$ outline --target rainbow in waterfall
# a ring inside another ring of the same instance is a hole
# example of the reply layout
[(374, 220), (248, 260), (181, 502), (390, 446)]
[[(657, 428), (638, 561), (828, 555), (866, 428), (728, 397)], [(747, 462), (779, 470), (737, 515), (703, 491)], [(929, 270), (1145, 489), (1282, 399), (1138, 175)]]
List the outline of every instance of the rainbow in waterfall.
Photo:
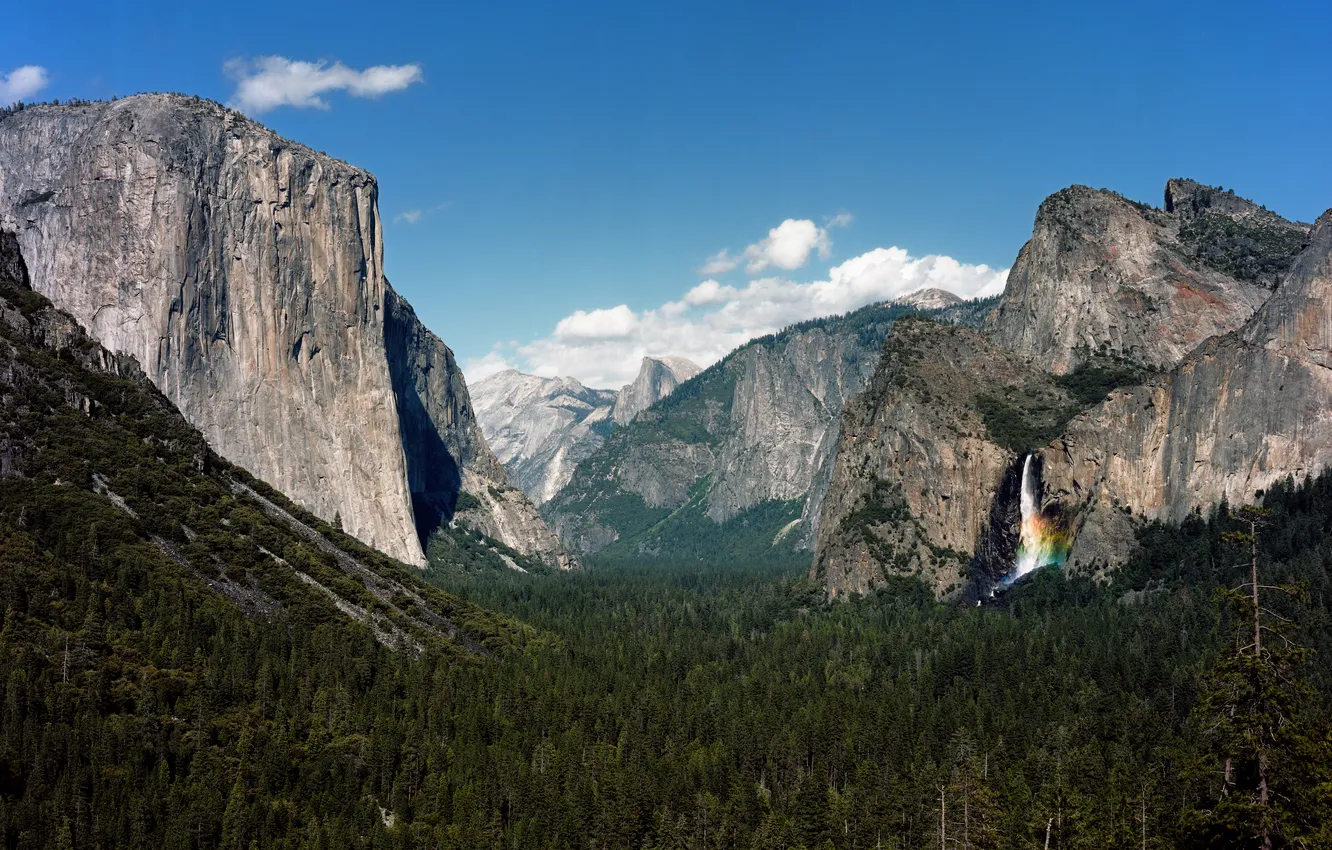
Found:
[(1042, 507), (1040, 473), (1033, 461), (1035, 454), (1028, 454), (1024, 461), (1020, 494), (1020, 532), (1016, 561), (1011, 571), (1004, 578), (1000, 584), (1007, 585), (1040, 568), (1047, 566), (1061, 566), (1067, 558), (1072, 543), (1067, 523), (1057, 506)]

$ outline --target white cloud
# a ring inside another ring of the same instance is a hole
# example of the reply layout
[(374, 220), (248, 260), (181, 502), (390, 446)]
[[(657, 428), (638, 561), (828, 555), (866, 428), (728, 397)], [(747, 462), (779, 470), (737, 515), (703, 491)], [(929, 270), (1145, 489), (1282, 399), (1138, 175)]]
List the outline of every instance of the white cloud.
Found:
[(19, 67), (0, 77), (0, 105), (5, 105), (34, 96), (47, 86), (49, 81), (47, 69), (41, 66), (27, 65)]
[(627, 305), (622, 304), (610, 309), (598, 309), (588, 312), (580, 310), (563, 319), (557, 325), (554, 334), (558, 340), (580, 343), (593, 343), (601, 341), (626, 339), (638, 328), (639, 319)]
[(729, 285), (721, 285), (717, 281), (709, 279), (699, 284), (687, 292), (684, 297), (684, 303), (689, 306), (701, 306), (722, 303), (734, 297), (738, 290)]
[(626, 305), (590, 311), (579, 310), (559, 322), (551, 335), (496, 352), (463, 367), (469, 380), (478, 380), (472, 369), (488, 368), (486, 375), (507, 367), (547, 377), (572, 376), (592, 387), (617, 388), (633, 379), (644, 355), (681, 355), (705, 367), (749, 340), (803, 320), (850, 311), (874, 302), (890, 300), (926, 287), (942, 288), (965, 298), (1001, 293), (1009, 271), (961, 263), (948, 256), (912, 257), (904, 248), (877, 248), (831, 268), (825, 278), (802, 283), (779, 277), (761, 277), (740, 288), (708, 279), (658, 307), (635, 312)]
[(493, 350), (480, 358), (474, 358), (463, 361), (462, 366), (464, 375), (472, 386), (490, 376), (515, 367), (497, 350)]
[(238, 83), (230, 104), (246, 112), (258, 114), (282, 106), (327, 109), (329, 104), (320, 96), (333, 91), (345, 91), (356, 97), (375, 97), (389, 92), (398, 91), (423, 80), (422, 68), (416, 64), (372, 67), (359, 71), (338, 63), (298, 61), (279, 56), (265, 56), (253, 60), (233, 59), (224, 64), (224, 72)]
[(724, 249), (709, 257), (698, 270), (699, 274), (711, 276), (712, 275), (726, 274), (736, 268), (740, 264), (741, 259), (730, 255), (728, 250)]
[(786, 219), (778, 226), (770, 230), (766, 238), (750, 245), (739, 255), (732, 255), (728, 249), (724, 249), (709, 257), (697, 271), (704, 276), (725, 275), (745, 262), (747, 272), (753, 276), (770, 268), (792, 270), (805, 266), (815, 252), (821, 258), (828, 258), (831, 248), (831, 241), (828, 235), (830, 229), (849, 226), (854, 220), (854, 216), (846, 211), (825, 218), (825, 227), (819, 227), (811, 220)]
[(393, 217), (393, 222), (405, 222), (413, 225), (419, 222), (423, 215), (422, 211), (418, 209), (412, 209), (401, 212)]
[(830, 254), (831, 244), (826, 229), (819, 227), (809, 220), (787, 219), (771, 230), (766, 238), (745, 248), (744, 256), (748, 261), (746, 271), (750, 274), (757, 274), (769, 268), (792, 270), (802, 267), (808, 262), (812, 253), (816, 251), (820, 257), (826, 258)]

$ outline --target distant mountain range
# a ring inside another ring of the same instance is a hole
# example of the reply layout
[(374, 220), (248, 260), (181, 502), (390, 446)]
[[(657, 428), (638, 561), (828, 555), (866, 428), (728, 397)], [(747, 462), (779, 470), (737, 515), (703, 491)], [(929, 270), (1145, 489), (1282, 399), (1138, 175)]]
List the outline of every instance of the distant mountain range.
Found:
[[(910, 303), (883, 303), (840, 316), (806, 322), (746, 344), (685, 383), (608, 438), (576, 468), (569, 482), (542, 509), (567, 545), (582, 553), (637, 559), (680, 560), (751, 558), (804, 559), (801, 550), (811, 548), (837, 438), (838, 417), (846, 400), (864, 388), (877, 362), (879, 349), (897, 318), (921, 312)], [(995, 302), (958, 305), (933, 312), (945, 321), (978, 322)], [(933, 302), (961, 300), (936, 291), (923, 297)]]
[(598, 448), (616, 424), (624, 425), (701, 370), (696, 364), (683, 357), (644, 357), (636, 380), (617, 391), (589, 389), (573, 378), (542, 378), (507, 369), (478, 382), (472, 390), (478, 424), (510, 477), (537, 505), (545, 503), (568, 482), (576, 466)]

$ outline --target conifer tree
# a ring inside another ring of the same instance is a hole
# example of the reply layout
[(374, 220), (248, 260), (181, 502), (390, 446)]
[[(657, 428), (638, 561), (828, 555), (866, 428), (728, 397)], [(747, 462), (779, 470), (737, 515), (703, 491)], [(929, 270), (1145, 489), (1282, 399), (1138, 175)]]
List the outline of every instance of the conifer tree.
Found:
[(1305, 713), (1315, 695), (1299, 670), (1311, 653), (1293, 639), (1293, 621), (1267, 607), (1265, 597), (1278, 593), (1296, 601), (1305, 595), (1300, 585), (1262, 585), (1259, 576), (1259, 532), (1272, 512), (1249, 505), (1230, 515), (1241, 529), (1224, 533), (1224, 539), (1246, 554), (1247, 582), (1217, 592), (1218, 601), (1230, 612), (1235, 625), (1234, 646), (1225, 652), (1204, 680), (1194, 718), (1209, 746), (1214, 800), (1188, 815), (1186, 826), (1198, 847), (1266, 850), (1309, 845), (1305, 839), (1321, 824), (1318, 804), (1309, 801), (1306, 787), (1315, 774), (1326, 770), (1327, 747), (1310, 738)]

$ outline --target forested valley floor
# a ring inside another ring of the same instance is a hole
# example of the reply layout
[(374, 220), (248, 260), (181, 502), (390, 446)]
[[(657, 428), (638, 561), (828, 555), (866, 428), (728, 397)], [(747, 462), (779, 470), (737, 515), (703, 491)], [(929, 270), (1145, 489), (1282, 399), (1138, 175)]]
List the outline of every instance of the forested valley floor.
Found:
[[(13, 848), (715, 848), (1037, 848), (1262, 847), (1331, 847), (1332, 475), (1265, 493), (1266, 514), (1236, 521), (1225, 506), (1176, 527), (1144, 526), (1139, 555), (1108, 584), (1045, 569), (984, 607), (937, 602), (921, 585), (903, 579), (868, 598), (835, 604), (791, 566), (594, 564), (578, 574), (540, 575), (431, 569), (423, 578), (361, 546), (219, 459), (143, 379), (91, 370), (97, 351), (78, 337), (60, 350), (36, 344), (37, 329), (64, 327), (40, 297), (16, 292), (0, 348), (5, 457), (21, 471), (0, 487), (0, 843)], [(1229, 592), (1247, 579), (1255, 557), (1263, 591), (1265, 650), (1255, 651), (1245, 599)]]
[[(854, 603), (826, 604), (818, 588), (782, 567), (602, 568), (566, 576), (436, 574), (430, 577), (481, 608), (495, 608), (535, 627), (535, 635), (474, 660), (435, 650), (408, 659), (316, 612), (296, 613), (279, 629), (251, 620), (154, 559), (148, 572), (135, 569), (120, 511), (90, 511), (49, 539), (14, 528), (23, 507), (5, 500), (0, 660), (5, 686), (0, 747), (0, 824), (9, 847), (338, 847), (927, 848), (944, 839), (979, 848), (1053, 848), (1259, 846), (1241, 838), (1254, 819), (1241, 751), (1224, 795), (1225, 757), (1236, 741), (1218, 733), (1218, 660), (1232, 654), (1246, 623), (1215, 605), (1212, 592), (1244, 580), (1246, 548), (1222, 536), (1236, 526), (1222, 516), (1144, 531), (1144, 552), (1109, 588), (1047, 570), (981, 609), (941, 604), (908, 582)], [(1308, 596), (1277, 606), (1297, 625), (1290, 637), (1316, 653), (1292, 664), (1289, 691), (1246, 710), (1273, 740), (1256, 742), (1268, 760), (1275, 846), (1328, 846), (1328, 695), (1332, 692), (1327, 565), (1332, 557), (1332, 477), (1268, 495), (1271, 515), (1259, 541), (1260, 567), (1271, 582), (1303, 581)], [(1288, 713), (1277, 727), (1261, 722), (1263, 707)], [(109, 572), (74, 567), (89, 551)]]

